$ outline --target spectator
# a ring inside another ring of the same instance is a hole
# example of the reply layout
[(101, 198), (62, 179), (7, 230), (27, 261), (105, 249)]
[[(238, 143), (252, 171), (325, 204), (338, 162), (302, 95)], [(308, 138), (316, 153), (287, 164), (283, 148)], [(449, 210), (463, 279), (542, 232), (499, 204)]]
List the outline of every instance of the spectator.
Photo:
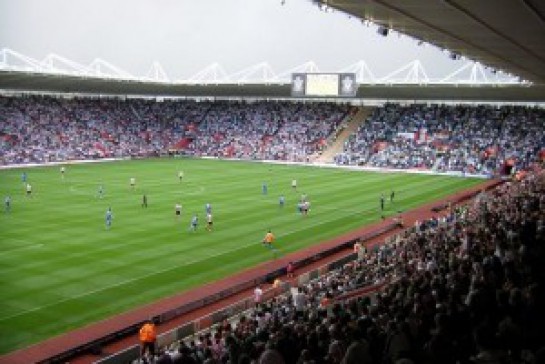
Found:
[[(543, 344), (541, 332), (545, 319), (541, 308), (544, 302), (542, 264), (545, 255), (542, 243), (545, 239), (545, 216), (540, 212), (545, 210), (545, 172), (528, 173), (521, 181), (507, 183), (480, 196), (478, 203), (452, 207), (442, 216), (423, 221), (382, 245), (380, 249), (368, 252), (362, 262), (356, 260), (297, 288), (295, 294), (261, 302), (260, 308), (249, 316), (240, 316), (232, 331), (233, 339), (227, 339), (222, 361), (237, 356), (242, 360), (294, 363), (444, 363), (523, 362), (524, 358), (535, 358)], [(377, 284), (387, 284), (371, 298), (344, 298), (356, 288)], [(211, 341), (195, 354), (200, 362), (218, 362), (206, 352), (213, 346)], [(208, 337), (220, 338), (218, 333)]]
[(139, 331), (139, 337), (141, 346), (140, 355), (141, 359), (145, 362), (147, 362), (148, 358), (153, 358), (155, 354), (156, 336), (156, 329), (154, 324), (151, 319), (146, 321)]
[(293, 262), (290, 261), (287, 266), (286, 270), (287, 272), (287, 276), (288, 278), (292, 278), (294, 277), (295, 267), (293, 263)]

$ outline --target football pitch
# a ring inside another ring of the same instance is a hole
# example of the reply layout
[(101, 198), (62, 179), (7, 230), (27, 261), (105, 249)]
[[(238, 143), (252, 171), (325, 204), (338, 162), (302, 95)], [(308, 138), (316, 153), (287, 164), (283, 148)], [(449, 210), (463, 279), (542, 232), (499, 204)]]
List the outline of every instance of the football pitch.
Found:
[[(66, 165), (66, 173), (62, 179), (59, 166), (4, 170), (0, 170), (0, 196), (3, 204), (0, 216), (0, 330), (5, 333), (0, 341), (0, 353), (6, 353), (84, 325), (228, 275), (273, 258), (272, 253), (260, 243), (269, 228), (276, 236), (276, 245), (281, 255), (312, 245), (380, 219), (380, 194), (386, 195), (385, 216), (393, 215), (481, 183), (480, 179), (393, 173), (374, 173), (328, 168), (214, 160), (186, 159), (153, 159), (148, 160)], [(297, 203), (304, 193), (311, 204), (308, 216), (298, 214)], [(206, 231), (205, 206), (208, 202), (212, 205), (213, 231)], [(31, 197), (27, 196), (21, 176), (24, 171), (32, 188)], [(199, 215), (198, 231), (189, 231), (192, 214)], [(107, 230), (105, 222), (106, 211), (110, 206), (113, 214), (112, 226)], [(12, 197), (11, 212), (5, 212), (4, 198), (7, 194)], [(174, 208), (176, 203), (182, 203), (182, 216), (176, 218)], [(144, 193), (147, 197), (148, 208), (141, 206)], [(286, 201), (282, 208), (278, 201), (283, 193)], [(290, 183), (297, 179), (297, 191), (293, 191)], [(388, 199), (393, 189), (396, 195), (393, 203)], [(129, 183), (131, 177), (137, 181), (133, 190)], [(180, 183), (178, 172), (182, 170), (185, 175)], [(261, 187), (265, 182), (268, 190), (264, 195)], [(103, 196), (98, 193), (102, 184)]]

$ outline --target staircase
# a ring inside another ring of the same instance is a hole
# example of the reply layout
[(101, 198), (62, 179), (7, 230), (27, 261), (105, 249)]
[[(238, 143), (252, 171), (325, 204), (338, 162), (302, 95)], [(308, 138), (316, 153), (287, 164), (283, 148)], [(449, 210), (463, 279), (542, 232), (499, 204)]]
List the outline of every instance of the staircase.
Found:
[(132, 112), (138, 121), (142, 121), (142, 117), (141, 116), (137, 111), (131, 103), (130, 105), (129, 105)]
[(317, 155), (311, 160), (317, 163), (333, 163), (334, 156), (342, 152), (345, 142), (349, 136), (356, 132), (361, 124), (366, 121), (369, 116), (373, 113), (375, 107), (359, 107), (357, 112), (346, 122), (346, 125), (333, 141), (329, 143), (327, 147), (320, 155)]
[(437, 157), (436, 160), (433, 165), (431, 169), (432, 171), (436, 172), (438, 168), (438, 167), (442, 161), (443, 159), (443, 157)]

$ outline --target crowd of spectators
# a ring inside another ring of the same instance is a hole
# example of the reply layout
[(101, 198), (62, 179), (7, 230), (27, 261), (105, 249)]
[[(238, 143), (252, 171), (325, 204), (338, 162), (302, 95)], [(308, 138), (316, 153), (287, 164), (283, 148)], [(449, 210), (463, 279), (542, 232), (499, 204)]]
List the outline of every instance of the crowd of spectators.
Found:
[(106, 158), (158, 156), (173, 151), (200, 156), (233, 157), (249, 159), (272, 159), (305, 161), (307, 157), (322, 148), (325, 140), (338, 126), (350, 110), (348, 105), (320, 103), (299, 103), (268, 101), (253, 102), (174, 100), (99, 98), (59, 98), (48, 96), (25, 96), (21, 97), (0, 97), (0, 165)]
[[(152, 362), (166, 364), (266, 363), (307, 364), (497, 363), (522, 364), (545, 363), (545, 295), (544, 291), (545, 275), (545, 172), (537, 171), (487, 192), (480, 193), (472, 204), (452, 208), (445, 213), (408, 229), (390, 242), (367, 252), (357, 260), (307, 284), (298, 287), (290, 294), (259, 304), (257, 308), (235, 320), (227, 320), (209, 332), (162, 349)], [(346, 105), (275, 102), (215, 102), (64, 98), (29, 96), (25, 97), (0, 97), (0, 164), (29, 163), (109, 157), (158, 155), (185, 140), (184, 148), (196, 155), (269, 159), (303, 159), (318, 149), (322, 140), (332, 134), (350, 109)], [(338, 162), (400, 168), (434, 168), (438, 170), (455, 170), (489, 173), (511, 158), (517, 168), (528, 168), (545, 144), (544, 110), (524, 107), (387, 105), (378, 109), (348, 143)], [(383, 285), (375, 295), (343, 299), (346, 294), (360, 287)]]
[[(326, 103), (306, 103), (279, 101), (214, 101), (101, 98), (61, 98), (49, 96), (23, 96), (19, 97), (0, 97), (0, 165), (38, 163), (88, 159), (157, 156), (172, 152), (193, 155), (248, 159), (306, 161), (325, 147), (328, 139), (337, 132), (343, 120), (352, 111), (349, 105)], [(439, 172), (454, 171), (482, 174), (495, 174), (507, 165), (520, 169), (528, 168), (533, 161), (545, 157), (545, 111), (539, 108), (508, 106), (486, 106), (410, 105), (387, 104), (374, 110), (373, 114), (345, 144), (344, 151), (335, 157), (336, 163), (405, 169), (409, 168), (432, 169)]]
[(545, 110), (538, 108), (515, 106), (469, 106), (429, 105), (417, 104), (409, 106), (403, 106), (396, 104), (386, 104), (385, 106), (376, 108), (372, 116), (361, 125), (357, 133), (345, 143), (344, 152), (335, 157), (337, 164), (356, 164), (369, 166), (405, 169), (409, 168), (432, 169), (442, 172), (455, 171), (488, 175), (501, 171), (506, 164), (512, 165), (517, 169), (525, 169), (537, 158), (542, 158), (545, 151)]
[(138, 99), (60, 98), (44, 96), (28, 96), (24, 97), (0, 97), (0, 164), (42, 163), (53, 161), (79, 160), (112, 157), (139, 156), (157, 155), (183, 136), (183, 125), (200, 113), (202, 108), (199, 104), (191, 102), (176, 102), (166, 101), (159, 103), (150, 100)]
[[(226, 320), (209, 332), (175, 343), (168, 348), (163, 348), (154, 361), (158, 363), (293, 363), (424, 364), (477, 363), (500, 364), (545, 363), (545, 336), (542, 331), (545, 323), (544, 261), (545, 257), (545, 172), (527, 174), (523, 180), (508, 182), (493, 190), (480, 193), (470, 204), (455, 206), (433, 218), (417, 224), (379, 247), (365, 252), (359, 259), (296, 289), (292, 294), (275, 298), (235, 320)], [(343, 299), (357, 287), (385, 284), (375, 295)]]
[(196, 131), (197, 137), (191, 145), (190, 150), (197, 154), (224, 156), (248, 159), (306, 161), (307, 157), (313, 154), (323, 147), (323, 143), (338, 126), (349, 111), (346, 105), (319, 103), (308, 104), (285, 102), (255, 102), (250, 104), (242, 102), (215, 102), (203, 118)]

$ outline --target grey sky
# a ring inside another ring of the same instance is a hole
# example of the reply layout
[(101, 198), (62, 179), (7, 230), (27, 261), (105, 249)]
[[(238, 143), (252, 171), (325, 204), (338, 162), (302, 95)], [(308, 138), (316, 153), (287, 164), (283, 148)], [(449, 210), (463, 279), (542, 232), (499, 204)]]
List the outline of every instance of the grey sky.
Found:
[(383, 76), (415, 59), (420, 59), (431, 77), (439, 77), (462, 66), (462, 61), (451, 61), (447, 55), (432, 47), (419, 47), (414, 40), (394, 35), (383, 37), (377, 34), (375, 27), (366, 27), (358, 20), (338, 12), (330, 13), (322, 12), (308, 0), (287, 0), (283, 7), (279, 0), (0, 0), (0, 47), (7, 47), (34, 58), (43, 59), (48, 53), (55, 53), (83, 64), (88, 64), (96, 57), (102, 58), (136, 75), (145, 75), (154, 59), (159, 61), (171, 79), (190, 76), (213, 62), (219, 62), (230, 74), (259, 62), (268, 61), (277, 73), (310, 60), (315, 61), (323, 72), (334, 71), (360, 60), (365, 60), (377, 76)]

